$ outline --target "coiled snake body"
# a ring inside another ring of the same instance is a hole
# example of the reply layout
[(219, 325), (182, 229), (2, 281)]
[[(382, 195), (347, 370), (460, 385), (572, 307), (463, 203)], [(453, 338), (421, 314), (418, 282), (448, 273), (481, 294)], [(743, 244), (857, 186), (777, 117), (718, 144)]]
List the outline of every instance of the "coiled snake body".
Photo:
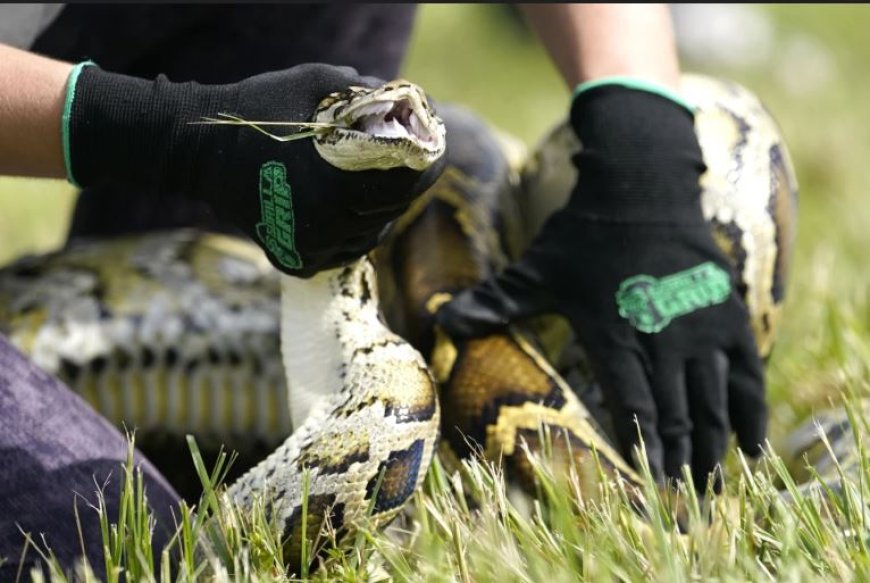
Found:
[[(544, 322), (457, 344), (434, 329), (432, 313), (442, 300), (494, 272), (519, 253), (547, 215), (564, 202), (574, 178), (568, 159), (577, 142), (564, 123), (528, 159), (469, 111), (444, 104), (438, 114), (446, 121), (448, 166), (441, 178), (397, 221), (387, 241), (370, 256), (350, 266), (303, 281), (275, 274), (254, 244), (227, 236), (186, 230), (99, 241), (77, 241), (57, 253), (22, 259), (0, 271), (0, 330), (44, 368), (58, 375), (109, 419), (139, 428), (138, 444), (168, 475), (179, 464), (190, 464), (167, 455), (166, 441), (189, 432), (242, 451), (241, 467), (253, 467), (230, 486), (229, 493), (243, 505), (267, 488), (279, 504), (291, 555), (298, 554), (303, 467), (309, 470), (309, 529), (317, 529), (327, 515), (338, 530), (349, 531), (370, 505), (383, 525), (401, 509), (424, 475), (437, 446), (450, 459), (469, 457), (477, 446), (488, 457), (505, 461), (509, 476), (527, 487), (534, 479), (522, 442), (538, 450), (542, 424), (565, 437), (556, 448), (561, 457), (585, 464), (593, 449), (604, 468), (634, 483), (638, 478), (609, 442), (576, 393), (589, 397), (596, 385), (583, 365), (582, 348)], [(684, 91), (699, 107), (696, 126), (709, 170), (703, 178), (703, 207), (717, 240), (734, 263), (762, 353), (769, 355), (784, 291), (794, 231), (797, 187), (789, 156), (775, 123), (755, 96), (738, 85), (700, 76), (685, 76)], [(368, 163), (409, 164), (409, 153), (379, 155), (384, 140), (366, 140), (366, 132), (382, 132), (386, 117), (403, 119), (405, 134), (415, 134), (425, 146), (411, 150), (411, 156), (433, 156), (443, 136), (420, 91), (408, 83), (396, 83), (378, 91), (357, 90), (325, 100), (317, 121), (342, 121), (343, 128), (316, 141), (321, 155), (354, 163), (353, 151), (365, 150)], [(388, 147), (407, 146), (401, 135)]]

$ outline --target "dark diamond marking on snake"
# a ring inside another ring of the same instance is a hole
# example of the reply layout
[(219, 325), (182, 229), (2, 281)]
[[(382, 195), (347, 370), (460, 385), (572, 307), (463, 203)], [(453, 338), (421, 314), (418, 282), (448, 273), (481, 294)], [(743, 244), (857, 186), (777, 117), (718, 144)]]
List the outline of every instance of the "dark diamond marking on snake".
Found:
[[(366, 440), (360, 440), (355, 449), (350, 451), (339, 457), (335, 452), (320, 452), (311, 450), (315, 444), (310, 444), (302, 448), (297, 463), (300, 467), (317, 467), (318, 475), (345, 474), (352, 464), (365, 462), (369, 460), (369, 445)], [(333, 440), (331, 444), (334, 448), (336, 444)]]
[(91, 361), (90, 366), (91, 371), (96, 375), (98, 375), (105, 371), (108, 363), (108, 359), (104, 356), (100, 356), (96, 357)]
[(403, 343), (393, 339), (385, 339), (355, 349), (352, 354), (352, 358), (360, 354), (365, 355), (371, 354), (374, 350), (393, 345), (399, 346)]
[(195, 371), (202, 363), (198, 360), (194, 359), (189, 361), (185, 364), (185, 374), (189, 375), (193, 374)]
[(156, 360), (156, 355), (151, 347), (145, 346), (142, 350), (142, 366), (147, 369), (153, 366)]
[[(531, 452), (550, 451), (548, 458), (554, 462), (576, 466), (577, 470), (592, 468), (582, 466), (586, 463), (591, 462), (593, 455), (590, 444), (565, 427), (546, 424), (542, 424), (540, 429), (532, 429), (522, 428), (515, 431), (515, 447), (514, 454), (506, 458), (506, 462), (513, 475), (517, 475), (527, 479), (534, 474), (534, 467), (525, 450), (522, 446), (523, 442)], [(614, 474), (618, 473), (616, 468), (605, 455), (598, 456), (602, 471), (608, 474)], [(547, 444), (542, 443), (541, 438), (549, 436)], [(526, 483), (526, 487), (534, 488), (534, 484)]]
[(367, 279), (363, 278), (361, 281), (361, 292), (360, 297), (361, 303), (365, 304), (372, 300), (373, 294), (369, 283)]
[(769, 154), (773, 171), (770, 178), (771, 182), (770, 188), (771, 196), (768, 204), (767, 211), (779, 228), (775, 229), (775, 243), (778, 254), (774, 267), (771, 295), (776, 303), (782, 302), (785, 295), (785, 282), (788, 276), (787, 267), (790, 257), (789, 251), (791, 244), (792, 232), (791, 225), (796, 218), (787, 216), (788, 210), (792, 208), (791, 201), (785, 198), (792, 196), (793, 185), (789, 184), (790, 178), (784, 153), (781, 144), (777, 143), (770, 147)]
[(98, 319), (101, 321), (106, 321), (112, 319), (114, 315), (108, 308), (106, 305), (101, 302), (98, 305)]
[(60, 376), (69, 384), (74, 384), (78, 379), (83, 369), (77, 364), (65, 358), (60, 358)]
[(37, 278), (43, 275), (45, 270), (45, 267), (39, 264), (34, 260), (25, 257), (18, 262), (10, 267), (10, 275), (16, 278)]
[[(316, 539), (327, 521), (336, 529), (337, 539), (345, 537), (347, 530), (344, 524), (345, 518), (345, 503), (335, 503), (336, 498), (335, 494), (319, 495), (309, 495), (307, 503), (307, 527), (305, 537), (311, 543)], [(303, 509), (301, 505), (295, 507), (284, 523), (283, 535), (286, 540), (283, 546), (284, 557), (289, 563), (291, 568), (297, 568), (301, 560), (302, 524)], [(317, 555), (316, 548), (312, 554)]]
[(742, 238), (744, 233), (743, 229), (734, 222), (722, 223), (714, 218), (710, 222), (711, 229), (715, 235), (717, 235), (727, 241), (728, 249), (723, 249), (723, 252), (732, 264), (735, 272), (737, 276), (735, 289), (741, 298), (746, 298), (748, 286), (743, 275), (747, 258), (747, 253), (742, 243)]
[(397, 508), (406, 502), (413, 493), (417, 483), (417, 479), (424, 451), (424, 443), (423, 439), (418, 439), (406, 449), (391, 452), (387, 460), (381, 463), (375, 476), (371, 479), (366, 488), (367, 498), (371, 498), (378, 486), (379, 478), (383, 472), (383, 479), (374, 502), (374, 512), (379, 513)]
[(133, 360), (130, 354), (124, 350), (117, 348), (112, 352), (112, 357), (116, 365), (117, 369), (122, 371), (127, 369), (133, 364)]
[(334, 410), (335, 416), (341, 418), (347, 418), (359, 412), (367, 409), (373, 405), (378, 399), (374, 395), (362, 401), (358, 401), (351, 405), (346, 402)]

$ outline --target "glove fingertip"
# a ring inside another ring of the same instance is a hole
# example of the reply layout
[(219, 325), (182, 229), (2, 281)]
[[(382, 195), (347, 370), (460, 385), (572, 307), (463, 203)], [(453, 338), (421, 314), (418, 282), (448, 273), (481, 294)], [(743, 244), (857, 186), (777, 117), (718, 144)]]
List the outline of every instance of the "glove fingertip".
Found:
[(751, 457), (758, 457), (762, 453), (767, 435), (767, 408), (763, 407), (756, 419), (754, 423), (746, 424), (736, 431), (739, 446), (742, 451)]
[(477, 300), (475, 288), (458, 293), (453, 299), (441, 306), (435, 314), (435, 321), (450, 337), (462, 339), (486, 335), (507, 325), (507, 319), (492, 309), (484, 306)]
[(753, 342), (744, 342), (740, 349), (731, 353), (728, 384), (729, 394), (729, 414), (740, 448), (749, 456), (756, 457), (762, 453), (764, 442), (767, 436), (768, 409), (765, 397), (765, 387), (764, 368)]

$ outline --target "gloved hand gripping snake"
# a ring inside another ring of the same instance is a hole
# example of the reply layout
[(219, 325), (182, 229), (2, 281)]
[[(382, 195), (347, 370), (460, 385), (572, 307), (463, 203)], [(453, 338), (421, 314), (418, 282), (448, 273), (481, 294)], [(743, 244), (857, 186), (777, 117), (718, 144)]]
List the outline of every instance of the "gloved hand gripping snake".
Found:
[[(280, 328), (284, 375), (282, 380), (293, 423), (293, 434), (227, 489), (227, 496), (247, 512), (261, 495), (283, 531), (285, 562), (298, 573), (303, 535), (313, 541), (328, 518), (341, 539), (365, 518), (377, 527), (396, 515), (420, 484), (430, 464), (438, 436), (439, 410), (434, 381), (421, 355), (380, 321), (375, 276), (369, 260), (363, 256), (342, 267), (324, 270), (306, 279), (280, 273)], [(163, 425), (171, 431), (191, 422), (208, 424), (209, 397), (217, 396), (200, 383), (214, 381), (216, 392), (243, 379), (198, 374), (197, 358), (206, 355), (216, 365), (228, 354), (240, 365), (247, 349), (259, 350), (246, 332), (270, 327), (271, 307), (234, 301), (238, 318), (214, 312), (209, 292), (187, 280), (190, 270), (176, 264), (173, 250), (162, 247), (158, 236), (155, 247), (138, 248), (127, 276), (147, 273), (164, 281), (146, 303), (146, 316), (130, 321), (78, 326), (96, 304), (77, 295), (93, 283), (91, 274), (81, 275), (76, 259), (92, 259), (86, 243), (83, 258), (73, 250), (59, 254), (72, 259), (66, 296), (50, 307), (56, 316), (73, 318), (71, 325), (37, 327), (36, 335), (18, 328), (17, 309), (26, 321), (44, 298), (38, 285), (22, 290), (19, 269), (10, 269), (5, 306), (12, 308), (6, 333), (44, 368), (72, 370), (94, 358), (108, 364), (100, 372), (120, 373), (126, 397), (136, 384), (120, 369), (147, 368), (156, 361), (168, 369), (182, 360), (187, 371), (180, 376), (170, 374), (167, 395), (151, 394), (136, 406), (128, 402), (123, 413), (114, 408), (100, 379), (93, 388), (105, 414), (121, 413), (130, 427), (137, 425), (135, 410), (148, 410), (143, 426)], [(433, 113), (422, 90), (408, 82), (398, 81), (376, 88), (353, 87), (326, 97), (314, 113), (314, 127), (329, 128), (314, 135), (314, 146), (326, 162), (346, 171), (387, 170), (393, 168), (427, 169), (439, 160), (445, 148), (443, 123)], [(208, 277), (229, 275), (241, 288), (259, 275), (239, 254), (234, 260), (220, 262)], [(273, 196), (291, 196), (279, 162), (264, 160), (259, 179)], [(284, 245), (270, 245), (270, 237), (277, 237), (265, 215), (259, 234), (270, 253), (288, 267), (303, 267)], [(254, 389), (258, 419), (282, 417), (268, 401), (274, 394)], [(116, 314), (135, 312), (138, 306), (135, 292), (113, 306)], [(246, 379), (258, 385), (257, 376), (274, 377), (274, 368), (260, 364)], [(187, 327), (206, 332), (189, 344), (179, 332)], [(176, 320), (176, 291), (190, 312)], [(219, 255), (239, 249), (224, 241)], [(307, 518), (302, 518), (304, 492), (307, 496)], [(111, 358), (120, 355), (126, 360), (120, 367)], [(52, 271), (63, 279), (64, 268)], [(83, 380), (69, 383), (79, 390)]]
[[(228, 494), (244, 508), (250, 508), (256, 494), (265, 492), (280, 503), (279, 517), (288, 540), (287, 559), (294, 563), (300, 555), (301, 534), (315, 539), (326, 516), (342, 538), (369, 510), (373, 525), (384, 524), (399, 512), (421, 482), (428, 469), (438, 436), (439, 410), (434, 381), (421, 355), (380, 321), (375, 274), (369, 261), (365, 256), (349, 266), (321, 272), (308, 279), (281, 274), (281, 346), (294, 431), (290, 438), (266, 459), (230, 486)], [(314, 138), (317, 150), (327, 162), (348, 171), (410, 167), (422, 171), (444, 155), (446, 131), (419, 88), (402, 80), (377, 89), (351, 88), (346, 93), (329, 95), (315, 113), (314, 122), (344, 123)], [(300, 533), (303, 487), (302, 478), (305, 468), (310, 472), (307, 489), (310, 532)], [(358, 144), (375, 143), (369, 150)]]
[[(451, 459), (470, 457), (478, 447), (488, 458), (505, 462), (508, 478), (528, 487), (535, 476), (521, 443), (537, 451), (541, 423), (569, 446), (557, 451), (566, 463), (588, 464), (593, 449), (606, 471), (636, 485), (640, 479), (612, 447), (576, 393), (592, 404), (595, 382), (568, 341), (550, 344), (521, 327), (479, 339), (454, 342), (433, 328), (433, 310), (450, 295), (478, 281), (520, 253), (547, 215), (564, 202), (573, 180), (567, 159), (579, 145), (564, 123), (526, 160), (511, 162), (494, 131), (468, 111), (443, 105), (438, 110), (446, 123), (448, 167), (438, 181), (397, 221), (386, 242), (369, 257), (306, 280), (275, 274), (251, 242), (187, 231), (122, 240), (82, 242), (62, 252), (12, 265), (0, 272), (0, 319), (3, 331), (38, 363), (63, 378), (112, 420), (151, 429), (162, 426), (175, 433), (213, 433), (231, 445), (238, 436), (259, 433), (278, 449), (230, 486), (228, 493), (244, 506), (268, 485), (283, 519), (289, 563), (299, 559), (301, 469), (309, 468), (309, 539), (327, 514), (335, 527), (350, 529), (373, 501), (376, 523), (383, 524), (395, 515), (418, 486), (437, 447)], [(796, 184), (788, 153), (775, 125), (756, 97), (741, 87), (708, 78), (687, 76), (683, 88), (698, 106), (697, 130), (709, 171), (703, 178), (703, 207), (717, 241), (734, 264), (762, 354), (769, 354), (781, 305), (794, 232)], [(348, 111), (362, 114), (342, 121), (344, 130), (314, 133), (317, 149), (329, 162), (370, 165), (422, 164), (444, 148), (444, 128), (416, 87), (400, 81), (378, 90), (359, 90), (326, 99), (313, 121), (332, 126)], [(276, 367), (278, 311), (286, 386)], [(116, 320), (94, 316), (92, 325), (76, 328), (71, 313), (81, 322), (102, 311)], [(290, 408), (294, 433), (279, 446), (292, 424), (280, 414)], [(196, 319), (197, 309), (214, 312), (214, 318)], [(103, 297), (93, 297), (99, 279)]]

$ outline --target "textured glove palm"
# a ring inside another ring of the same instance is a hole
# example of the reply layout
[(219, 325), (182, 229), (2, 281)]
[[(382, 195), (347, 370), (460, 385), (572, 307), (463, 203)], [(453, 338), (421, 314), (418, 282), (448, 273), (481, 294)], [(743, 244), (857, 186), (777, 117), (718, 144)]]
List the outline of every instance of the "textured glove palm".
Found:
[(723, 457), (732, 425), (744, 450), (755, 456), (766, 431), (763, 370), (748, 323), (747, 312), (735, 290), (731, 267), (715, 243), (701, 211), (699, 179), (705, 168), (689, 111), (666, 97), (647, 91), (606, 84), (580, 94), (573, 104), (571, 122), (584, 147), (574, 160), (580, 174), (567, 206), (554, 213), (518, 262), (473, 289), (461, 293), (437, 313), (438, 322), (454, 337), (487, 335), (518, 318), (545, 313), (560, 313), (568, 318), (585, 349), (607, 399), (617, 437), (626, 455), (638, 442), (638, 425), (654, 475), (680, 478), (682, 464), (690, 464), (699, 488)]
[(224, 112), (249, 120), (295, 122), (309, 122), (319, 102), (329, 94), (352, 85), (375, 87), (384, 81), (359, 75), (353, 68), (308, 63), (282, 71), (261, 74), (230, 85), (206, 86), (192, 82), (174, 83), (162, 76), (150, 81), (106, 72), (95, 66), (84, 67), (73, 84), (67, 121), (68, 169), (71, 178), (84, 187), (101, 183), (130, 184), (152, 188), (156, 196), (180, 194), (208, 202), (220, 218), (242, 230), (263, 247), (271, 262), (282, 271), (302, 277), (352, 261), (374, 247), (385, 227), (434, 181), (443, 166), (443, 161), (422, 172), (404, 168), (351, 172), (339, 170), (321, 158), (310, 138), (281, 143), (247, 127), (189, 124)]

